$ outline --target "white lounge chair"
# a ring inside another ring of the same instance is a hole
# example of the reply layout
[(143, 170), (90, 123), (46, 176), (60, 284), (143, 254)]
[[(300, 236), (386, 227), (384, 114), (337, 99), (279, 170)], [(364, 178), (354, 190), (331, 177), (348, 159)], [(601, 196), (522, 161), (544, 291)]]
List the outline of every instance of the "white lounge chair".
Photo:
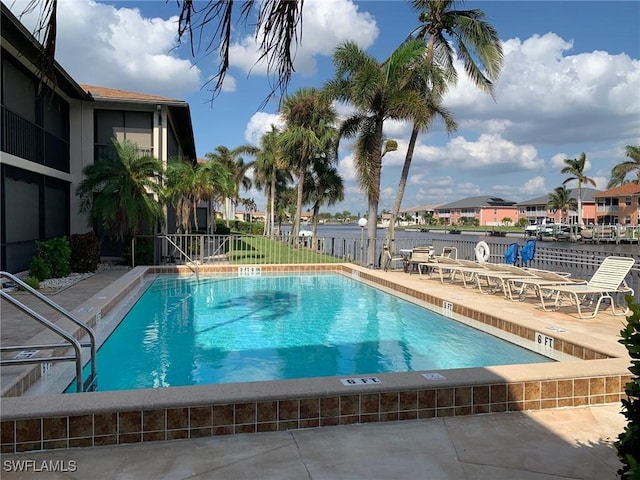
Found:
[(507, 286), (508, 298), (513, 301), (524, 301), (528, 291), (533, 291), (536, 297), (540, 298), (542, 294), (541, 286), (571, 285), (586, 284), (587, 280), (572, 278), (569, 273), (559, 272), (555, 272), (547, 270), (537, 269), (528, 269), (535, 276), (528, 278), (511, 278), (506, 281)]
[[(625, 279), (635, 262), (633, 258), (611, 256), (605, 258), (591, 278), (586, 284), (572, 285), (539, 286), (541, 290), (549, 292), (555, 299), (552, 306), (548, 308), (545, 302), (545, 294), (540, 295), (543, 310), (556, 310), (560, 307), (562, 296), (567, 296), (576, 307), (580, 318), (593, 318), (598, 313), (601, 302), (606, 299), (610, 300), (613, 315), (626, 315), (629, 308), (625, 305), (624, 311), (620, 312), (616, 310), (614, 295), (623, 294), (634, 294), (634, 290), (626, 284)], [(582, 312), (582, 302), (588, 299), (590, 305), (595, 304), (592, 314), (587, 315)]]
[[(449, 258), (449, 257), (438, 256), (434, 258), (434, 261), (427, 264), (429, 269), (439, 274), (442, 283), (454, 283), (458, 276), (462, 282), (464, 287), (469, 288), (475, 284), (475, 274), (479, 271), (486, 269), (488, 264), (483, 264), (469, 260)], [(418, 270), (422, 275), (422, 267)]]
[[(501, 290), (505, 297), (510, 297), (509, 288), (507, 282), (512, 279), (524, 279), (536, 277), (534, 273), (526, 269), (512, 265), (506, 264), (482, 264), (488, 266), (484, 270), (476, 272), (475, 277), (480, 293), (494, 293)], [(484, 280), (486, 288), (483, 291), (483, 280)]]

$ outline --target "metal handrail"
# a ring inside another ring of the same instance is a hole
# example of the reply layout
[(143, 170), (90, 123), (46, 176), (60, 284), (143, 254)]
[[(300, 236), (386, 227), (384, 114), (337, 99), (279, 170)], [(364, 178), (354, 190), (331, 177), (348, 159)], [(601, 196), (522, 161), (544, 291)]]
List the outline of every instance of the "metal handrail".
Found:
[[(96, 357), (96, 338), (94, 330), (66, 310), (15, 276), (5, 271), (0, 271), (0, 277), (7, 277), (26, 291), (30, 293), (61, 314), (78, 326), (87, 334), (89, 339), (89, 343), (81, 343), (71, 334), (44, 317), (29, 307), (20, 302), (6, 292), (0, 290), (0, 296), (43, 325), (70, 343), (57, 345), (45, 344), (29, 346), (28, 348), (39, 350), (67, 347), (73, 347), (75, 352), (76, 370), (76, 381), (77, 391), (81, 392), (85, 390), (82, 379), (82, 357), (81, 348), (89, 346), (90, 350), (90, 365), (91, 371), (89, 379), (89, 386), (96, 381), (97, 376)], [(1, 360), (0, 364), (33, 363), (42, 363), (56, 361), (66, 361), (73, 360), (73, 357), (43, 357), (35, 359), (17, 359)], [(2, 347), (1, 351), (15, 351), (16, 347)]]
[[(153, 238), (160, 238), (164, 239), (174, 247), (191, 265), (187, 264), (189, 266), (194, 270), (196, 276), (196, 280), (199, 281), (199, 270), (197, 262), (195, 261), (174, 242), (170, 239), (168, 235), (154, 235)], [(132, 240), (132, 246), (131, 250), (132, 260), (132, 267), (135, 266), (135, 258), (134, 254), (135, 250), (135, 236)], [(139, 237), (148, 237), (145, 235), (139, 235)]]

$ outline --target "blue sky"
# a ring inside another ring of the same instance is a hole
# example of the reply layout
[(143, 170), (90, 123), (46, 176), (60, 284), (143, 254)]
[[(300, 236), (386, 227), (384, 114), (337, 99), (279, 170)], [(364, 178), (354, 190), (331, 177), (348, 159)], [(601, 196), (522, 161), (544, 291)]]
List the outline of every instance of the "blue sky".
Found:
[[(640, 1), (465, 1), (460, 8), (482, 9), (504, 42), (505, 65), (496, 86), (496, 102), (470, 85), (459, 68), (460, 82), (444, 99), (459, 125), (457, 133), (447, 136), (439, 122), (419, 138), (402, 207), (451, 202), (468, 196), (493, 195), (518, 202), (548, 193), (566, 178), (559, 173), (564, 159), (587, 153), (587, 175), (596, 180), (598, 188), (605, 188), (612, 166), (624, 159), (624, 145), (640, 145)], [(252, 32), (235, 23), (233, 32), (231, 66), (224, 90), (211, 105), (209, 92), (202, 86), (216, 71), (218, 57), (199, 54), (194, 58), (186, 47), (175, 48), (177, 2), (153, 1), (125, 2), (114, 1), (60, 0), (57, 60), (79, 82), (182, 99), (190, 103), (198, 157), (202, 157), (220, 144), (232, 148), (245, 143), (257, 143), (261, 134), (277, 121), (277, 100), (258, 110), (270, 88), (261, 66), (253, 66), (255, 55)], [(418, 23), (416, 14), (407, 1), (305, 0), (302, 39), (296, 58), (296, 70), (289, 89), (290, 93), (304, 86), (320, 86), (334, 75), (330, 52), (341, 42), (352, 39), (382, 62)], [(410, 129), (409, 124), (387, 122), (384, 134), (398, 141), (400, 149), (384, 158), (380, 210), (392, 208)], [(350, 143), (342, 142), (339, 169), (345, 180), (346, 200), (327, 210), (365, 213), (366, 200), (355, 181)], [(252, 190), (241, 195), (254, 198), (259, 208), (264, 208), (263, 192)], [(25, 0), (6, 2), (17, 15), (24, 9)], [(26, 16), (23, 22), (31, 29), (35, 20)], [(338, 111), (345, 115), (349, 108), (339, 104)]]

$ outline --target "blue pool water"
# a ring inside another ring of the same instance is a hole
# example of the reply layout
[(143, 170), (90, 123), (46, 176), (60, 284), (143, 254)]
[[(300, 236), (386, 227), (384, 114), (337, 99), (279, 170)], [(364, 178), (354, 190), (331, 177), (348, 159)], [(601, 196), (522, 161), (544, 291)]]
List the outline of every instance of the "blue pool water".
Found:
[(292, 276), (208, 277), (196, 282), (192, 279), (162, 276), (153, 283), (98, 352), (98, 390), (113, 390), (226, 383), (342, 375), (342, 376), (545, 362), (550, 359), (444, 317), (347, 277), (334, 274), (310, 274)]

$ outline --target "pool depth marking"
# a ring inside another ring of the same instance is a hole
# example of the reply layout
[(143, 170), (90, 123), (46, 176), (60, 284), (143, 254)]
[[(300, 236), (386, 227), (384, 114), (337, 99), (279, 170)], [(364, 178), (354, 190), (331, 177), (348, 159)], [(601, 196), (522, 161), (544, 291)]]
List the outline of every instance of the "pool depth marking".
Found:
[(341, 379), (342, 384), (346, 386), (359, 385), (377, 384), (381, 384), (383, 382), (379, 378), (375, 377), (357, 377), (351, 378)]

